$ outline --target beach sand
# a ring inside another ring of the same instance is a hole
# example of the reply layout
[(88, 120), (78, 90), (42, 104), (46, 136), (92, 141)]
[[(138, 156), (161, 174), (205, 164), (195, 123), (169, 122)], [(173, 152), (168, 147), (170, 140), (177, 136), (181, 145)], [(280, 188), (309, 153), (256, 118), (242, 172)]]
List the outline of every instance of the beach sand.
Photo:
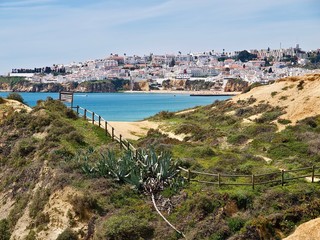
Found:
[(125, 93), (153, 93), (170, 94), (184, 94), (188, 95), (192, 94), (207, 95), (218, 95), (216, 96), (223, 95), (237, 95), (241, 93), (242, 92), (232, 92), (214, 91), (207, 90), (201, 91), (190, 91), (172, 90), (151, 90), (149, 91), (125, 91)]
[[(145, 120), (144, 121), (134, 122), (114, 122), (116, 121), (107, 122), (113, 127), (114, 127), (116, 135), (117, 135), (121, 134), (123, 138), (130, 140), (137, 140), (142, 137), (146, 136), (148, 131), (151, 129), (153, 129), (157, 130), (163, 134), (167, 134), (169, 138), (178, 139), (176, 140), (182, 141), (188, 135), (184, 134), (176, 134), (167, 130), (165, 126), (160, 122), (156, 122)], [(190, 111), (194, 111), (192, 110), (187, 110)]]
[(120, 134), (126, 139), (136, 140), (144, 136), (146, 136), (149, 129), (158, 129), (159, 125), (159, 123), (146, 120), (145, 121), (133, 122), (118, 122), (112, 121), (108, 122), (111, 126), (115, 128), (116, 132), (116, 133)]

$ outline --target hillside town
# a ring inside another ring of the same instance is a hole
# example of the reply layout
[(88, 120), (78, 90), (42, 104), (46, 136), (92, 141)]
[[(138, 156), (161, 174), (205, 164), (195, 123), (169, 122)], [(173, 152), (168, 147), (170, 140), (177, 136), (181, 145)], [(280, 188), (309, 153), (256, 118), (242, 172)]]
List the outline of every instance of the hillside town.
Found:
[(216, 82), (220, 86), (229, 79), (239, 79), (250, 83), (259, 82), (264, 84), (282, 77), (304, 75), (308, 73), (314, 73), (320, 71), (306, 68), (309, 63), (316, 63), (320, 61), (320, 49), (306, 52), (301, 49), (298, 44), (294, 47), (289, 48), (271, 49), (269, 48), (260, 50), (240, 51), (228, 52), (224, 50), (219, 52), (213, 50), (197, 53), (191, 53), (184, 54), (180, 51), (176, 54), (169, 54), (157, 55), (152, 53), (142, 56), (133, 55), (133, 56), (115, 54), (111, 54), (105, 58), (101, 59), (89, 60), (82, 62), (73, 62), (69, 64), (54, 64), (50, 67), (46, 67), (30, 69), (13, 69), (9, 76), (22, 76), (35, 83), (43, 83), (54, 82), (58, 83), (91, 81), (95, 80), (120, 79), (129, 80), (133, 83), (140, 82), (147, 82), (156, 89), (160, 89), (164, 81), (169, 80), (203, 80), (207, 82)]

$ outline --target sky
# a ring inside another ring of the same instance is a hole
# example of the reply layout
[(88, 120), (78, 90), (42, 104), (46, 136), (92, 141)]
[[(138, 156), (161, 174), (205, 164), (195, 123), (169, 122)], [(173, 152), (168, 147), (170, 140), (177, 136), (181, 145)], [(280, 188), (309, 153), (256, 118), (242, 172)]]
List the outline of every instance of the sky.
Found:
[(50, 66), (54, 64), (65, 64), (93, 59), (105, 58), (111, 54), (144, 55), (155, 54), (200, 52), (213, 50), (220, 52), (224, 49), (228, 51), (258, 49), (280, 49), (280, 42), (283, 48), (294, 47), (298, 42), (303, 50), (320, 49), (320, 0), (164, 0), (0, 0), (0, 74), (7, 74), (13, 68), (30, 68)]

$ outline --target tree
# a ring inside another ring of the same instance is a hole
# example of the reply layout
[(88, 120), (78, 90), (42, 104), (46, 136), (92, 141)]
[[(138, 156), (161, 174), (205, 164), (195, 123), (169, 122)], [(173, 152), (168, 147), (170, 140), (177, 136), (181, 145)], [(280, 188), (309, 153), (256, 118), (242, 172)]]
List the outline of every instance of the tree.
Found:
[(173, 57), (170, 63), (169, 62), (169, 67), (174, 67), (176, 63), (174, 58)]
[(257, 55), (256, 54), (252, 54), (247, 51), (248, 50), (244, 50), (240, 52), (236, 58), (238, 60), (243, 61), (241, 62), (246, 62), (251, 60), (257, 58)]

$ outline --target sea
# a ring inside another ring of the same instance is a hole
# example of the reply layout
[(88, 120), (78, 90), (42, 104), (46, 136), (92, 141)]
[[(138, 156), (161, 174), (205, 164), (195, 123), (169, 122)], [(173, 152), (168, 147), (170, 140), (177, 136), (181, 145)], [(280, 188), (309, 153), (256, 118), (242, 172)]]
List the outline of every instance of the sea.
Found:
[[(187, 94), (155, 93), (74, 93), (74, 101), (73, 105), (82, 107), (94, 112), (101, 116), (108, 121), (129, 121), (129, 122), (142, 120), (154, 115), (161, 111), (178, 111), (199, 106), (207, 105), (219, 100), (225, 100), (231, 97), (229, 96), (191, 96)], [(59, 93), (19, 93), (27, 104), (31, 107), (35, 106), (38, 100), (46, 100), (48, 96), (54, 99), (59, 99)], [(0, 92), (0, 97), (6, 97), (10, 92)]]

